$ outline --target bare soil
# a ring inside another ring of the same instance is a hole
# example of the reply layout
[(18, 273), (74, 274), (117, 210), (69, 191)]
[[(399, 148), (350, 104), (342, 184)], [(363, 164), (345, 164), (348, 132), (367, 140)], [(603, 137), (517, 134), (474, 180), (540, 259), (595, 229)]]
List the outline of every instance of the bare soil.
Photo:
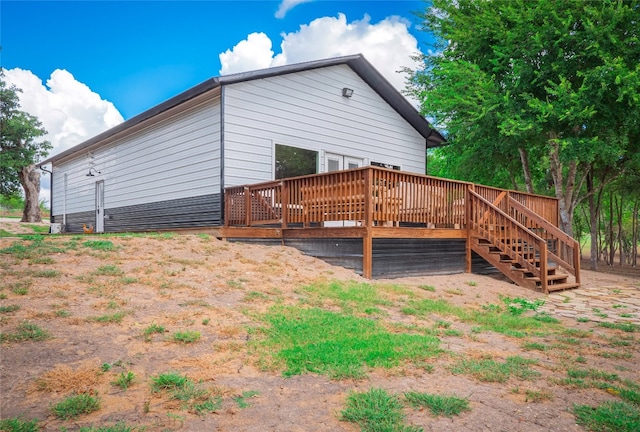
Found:
[[(557, 384), (570, 367), (604, 370), (640, 384), (637, 367), (640, 346), (636, 335), (564, 317), (552, 307), (547, 308), (568, 328), (592, 332), (577, 346), (563, 344), (558, 334), (523, 339), (475, 329), (450, 317), (417, 318), (400, 313), (405, 298), (397, 298), (397, 306), (389, 308), (386, 321), (430, 327), (445, 318), (460, 334), (440, 337), (444, 354), (431, 359), (429, 369), (408, 363), (392, 369), (372, 369), (363, 380), (333, 380), (323, 375), (307, 374), (284, 378), (281, 370), (262, 368), (250, 347), (254, 334), (250, 329), (264, 325), (257, 317), (275, 304), (299, 304), (304, 298), (301, 286), (335, 280), (406, 286), (415, 298), (441, 298), (469, 309), (501, 303), (500, 296), (547, 299), (543, 294), (525, 290), (498, 277), (463, 274), (367, 281), (349, 270), (327, 264), (291, 248), (230, 243), (197, 234), (142, 237), (90, 236), (50, 236), (46, 239), (68, 250), (49, 253), (50, 260), (19, 259), (15, 254), (0, 253), (0, 306), (19, 305), (19, 310), (0, 314), (1, 333), (11, 334), (26, 320), (48, 331), (52, 338), (42, 341), (5, 342), (0, 345), (0, 418), (37, 418), (45, 431), (76, 430), (84, 426), (110, 424), (120, 421), (154, 431), (358, 431), (358, 426), (339, 420), (349, 392), (380, 388), (399, 394), (409, 391), (450, 394), (469, 398), (471, 410), (453, 418), (433, 417), (428, 410), (405, 409), (406, 423), (431, 431), (582, 431), (571, 412), (574, 403), (594, 405), (619, 398), (610, 391)], [(502, 360), (514, 354), (539, 361), (533, 368), (542, 374), (534, 382), (512, 378), (506, 383), (481, 382), (468, 375), (453, 375), (449, 366), (460, 357)], [(182, 408), (180, 402), (150, 390), (150, 377), (172, 371), (184, 374), (224, 400), (218, 411), (201, 415)], [(77, 392), (98, 395), (102, 401), (99, 411), (66, 422), (51, 415), (50, 406)], [(583, 286), (605, 289), (609, 296), (633, 288), (640, 293), (640, 277), (583, 271)], [(202, 338), (191, 345), (172, 342), (171, 333), (186, 330), (199, 331)], [(126, 391), (111, 383), (126, 370), (136, 374), (132, 385)], [(106, 252), (82, 245), (87, 240), (110, 240), (116, 249)], [(534, 341), (557, 348), (544, 351), (523, 349), (523, 343)], [(142, 332), (154, 323), (165, 328), (165, 332), (145, 338)], [(0, 237), (0, 250), (24, 240)], [(123, 313), (121, 322), (100, 322), (98, 318)], [(18, 224), (2, 222), (0, 229), (20, 231)], [(624, 337), (630, 344), (612, 347), (609, 341)], [(119, 275), (97, 274), (114, 267), (123, 272)], [(238, 402), (242, 394), (251, 394), (245, 406)], [(603, 352), (619, 353), (604, 357)], [(433, 292), (420, 287), (433, 286)], [(14, 289), (27, 286), (27, 292)]]

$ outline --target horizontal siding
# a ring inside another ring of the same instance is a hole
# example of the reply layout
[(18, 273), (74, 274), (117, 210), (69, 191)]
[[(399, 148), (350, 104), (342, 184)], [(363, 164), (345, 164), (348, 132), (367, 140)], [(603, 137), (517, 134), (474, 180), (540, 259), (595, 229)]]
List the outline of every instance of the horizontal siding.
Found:
[(363, 271), (362, 265), (363, 251), (363, 244), (362, 239), (353, 239), (325, 238), (323, 239), (285, 239), (285, 245), (293, 247), (308, 255), (324, 260), (330, 264), (347, 268), (352, 270), (358, 274), (362, 275)]
[[(412, 127), (346, 65), (331, 67), (229, 85), (225, 89), (225, 185), (229, 186), (269, 180), (273, 178), (273, 147), (275, 143), (340, 154), (401, 166), (404, 171), (423, 173), (425, 168), (425, 139)], [(340, 93), (343, 87), (354, 88), (353, 98), (343, 98)], [(244, 170), (248, 161), (266, 165), (263, 169)]]
[[(207, 195), (171, 200), (107, 209), (105, 213), (104, 227), (106, 232), (147, 231), (217, 226), (222, 225), (221, 206), (221, 194), (216, 194)], [(65, 232), (83, 232), (82, 224), (95, 225), (95, 212), (67, 213)], [(53, 216), (53, 222), (62, 223), (62, 214)]]
[[(54, 167), (54, 183), (52, 187), (52, 210), (54, 214), (62, 214), (64, 198), (63, 175), (68, 174), (66, 206), (67, 214), (89, 211), (94, 209), (95, 181), (104, 181), (105, 210), (134, 206), (195, 196), (202, 196), (220, 192), (220, 116), (219, 97), (174, 115), (160, 122), (119, 140), (90, 154), (83, 154), (73, 160)], [(102, 173), (91, 178), (86, 176), (91, 165)]]
[(465, 248), (466, 241), (462, 239), (373, 239), (372, 262), (372, 278), (387, 278), (411, 276), (447, 274), (465, 273), (465, 259), (466, 255)]

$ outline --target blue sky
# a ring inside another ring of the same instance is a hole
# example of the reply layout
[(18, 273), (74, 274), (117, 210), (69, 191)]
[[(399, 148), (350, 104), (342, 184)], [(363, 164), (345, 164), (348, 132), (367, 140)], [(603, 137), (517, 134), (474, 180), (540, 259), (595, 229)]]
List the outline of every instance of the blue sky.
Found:
[[(214, 76), (358, 53), (363, 54), (400, 92), (404, 87), (405, 77), (397, 71), (404, 67), (417, 67), (410, 56), (429, 50), (429, 35), (420, 30), (414, 11), (424, 11), (428, 4), (422, 1), (388, 0), (354, 0), (332, 1), (319, 0), (153, 1), (22, 1), (0, 0), (0, 61), (6, 83), (19, 87), (21, 109), (39, 118), (48, 132), (44, 138), (53, 144), (50, 156), (70, 148)], [(49, 178), (42, 177), (41, 199), (48, 200)]]
[[(112, 103), (125, 120), (211, 77), (220, 75), (222, 71), (220, 54), (232, 49), (252, 33), (266, 35), (272, 43), (272, 58), (282, 53), (283, 35), (289, 34), (311, 58), (289, 54), (284, 62), (290, 63), (312, 59), (315, 50), (321, 58), (327, 45), (336, 44), (335, 40), (324, 43), (318, 32), (304, 39), (301, 28), (323, 17), (335, 21), (343, 14), (347, 25), (368, 20), (371, 29), (393, 16), (405, 21), (407, 32), (417, 40), (418, 48), (424, 51), (427, 35), (418, 29), (413, 11), (425, 9), (422, 1), (274, 1), (106, 1), (50, 1), (38, 2), (1, 0), (1, 66), (7, 70), (17, 68), (29, 71), (45, 83), (56, 69), (65, 70), (102, 99)], [(362, 51), (371, 51), (374, 30), (370, 30), (369, 40), (363, 42)], [(244, 58), (265, 56), (263, 52), (244, 52)], [(358, 51), (357, 35), (350, 43), (353, 51)], [(283, 13), (277, 14), (280, 8), (286, 9), (288, 3), (291, 7)], [(229, 73), (241, 70), (229, 67)], [(334, 55), (330, 48), (327, 54)]]

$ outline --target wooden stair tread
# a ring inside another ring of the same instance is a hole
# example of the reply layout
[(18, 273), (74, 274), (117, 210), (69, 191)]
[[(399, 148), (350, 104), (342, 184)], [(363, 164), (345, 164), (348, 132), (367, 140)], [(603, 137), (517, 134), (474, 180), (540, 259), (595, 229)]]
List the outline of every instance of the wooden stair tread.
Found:
[(546, 287), (547, 291), (550, 292), (577, 288), (581, 285), (577, 283), (562, 283), (564, 284), (560, 284), (550, 285)]
[[(548, 275), (547, 278), (548, 281), (553, 281), (557, 280), (566, 279), (568, 278), (568, 275), (564, 274), (557, 274), (553, 275)], [(531, 280), (536, 282), (540, 282), (541, 281), (540, 277), (534, 276), (536, 277), (526, 277), (526, 279)]]

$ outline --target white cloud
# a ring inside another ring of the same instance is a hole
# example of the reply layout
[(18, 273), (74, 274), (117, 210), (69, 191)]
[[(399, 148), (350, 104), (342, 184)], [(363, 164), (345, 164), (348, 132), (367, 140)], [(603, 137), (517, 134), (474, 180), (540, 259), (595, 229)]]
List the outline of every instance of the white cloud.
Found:
[(254, 33), (231, 49), (220, 55), (221, 67), (220, 74), (226, 74), (326, 58), (355, 54), (362, 54), (397, 89), (401, 91), (405, 86), (405, 75), (396, 72), (403, 67), (417, 68), (411, 57), (419, 52), (417, 40), (409, 32), (410, 22), (394, 15), (374, 24), (370, 23), (370, 17), (365, 15), (362, 20), (349, 22), (343, 13), (337, 17), (323, 17), (301, 26), (298, 31), (282, 34), (281, 52), (274, 56), (271, 40), (264, 33)]
[(276, 13), (275, 12), (275, 17), (280, 19), (285, 17), (287, 12), (295, 7), (300, 4), (309, 2), (314, 0), (282, 0)]
[(221, 65), (220, 74), (227, 74), (270, 67), (271, 65), (274, 53), (272, 49), (272, 42), (265, 33), (250, 33), (246, 39), (238, 43), (231, 49), (219, 54)]
[[(23, 91), (18, 93), (21, 109), (38, 118), (49, 133), (43, 138), (50, 141), (53, 147), (49, 154), (53, 155), (59, 153), (96, 135), (124, 121), (123, 117), (111, 102), (104, 100), (86, 85), (78, 81), (68, 71), (57, 69), (52, 73), (45, 86), (40, 78), (28, 70), (16, 68), (5, 70), (5, 80), (8, 85), (14, 85)], [(49, 199), (49, 177), (45, 176), (42, 180), (41, 199)]]

